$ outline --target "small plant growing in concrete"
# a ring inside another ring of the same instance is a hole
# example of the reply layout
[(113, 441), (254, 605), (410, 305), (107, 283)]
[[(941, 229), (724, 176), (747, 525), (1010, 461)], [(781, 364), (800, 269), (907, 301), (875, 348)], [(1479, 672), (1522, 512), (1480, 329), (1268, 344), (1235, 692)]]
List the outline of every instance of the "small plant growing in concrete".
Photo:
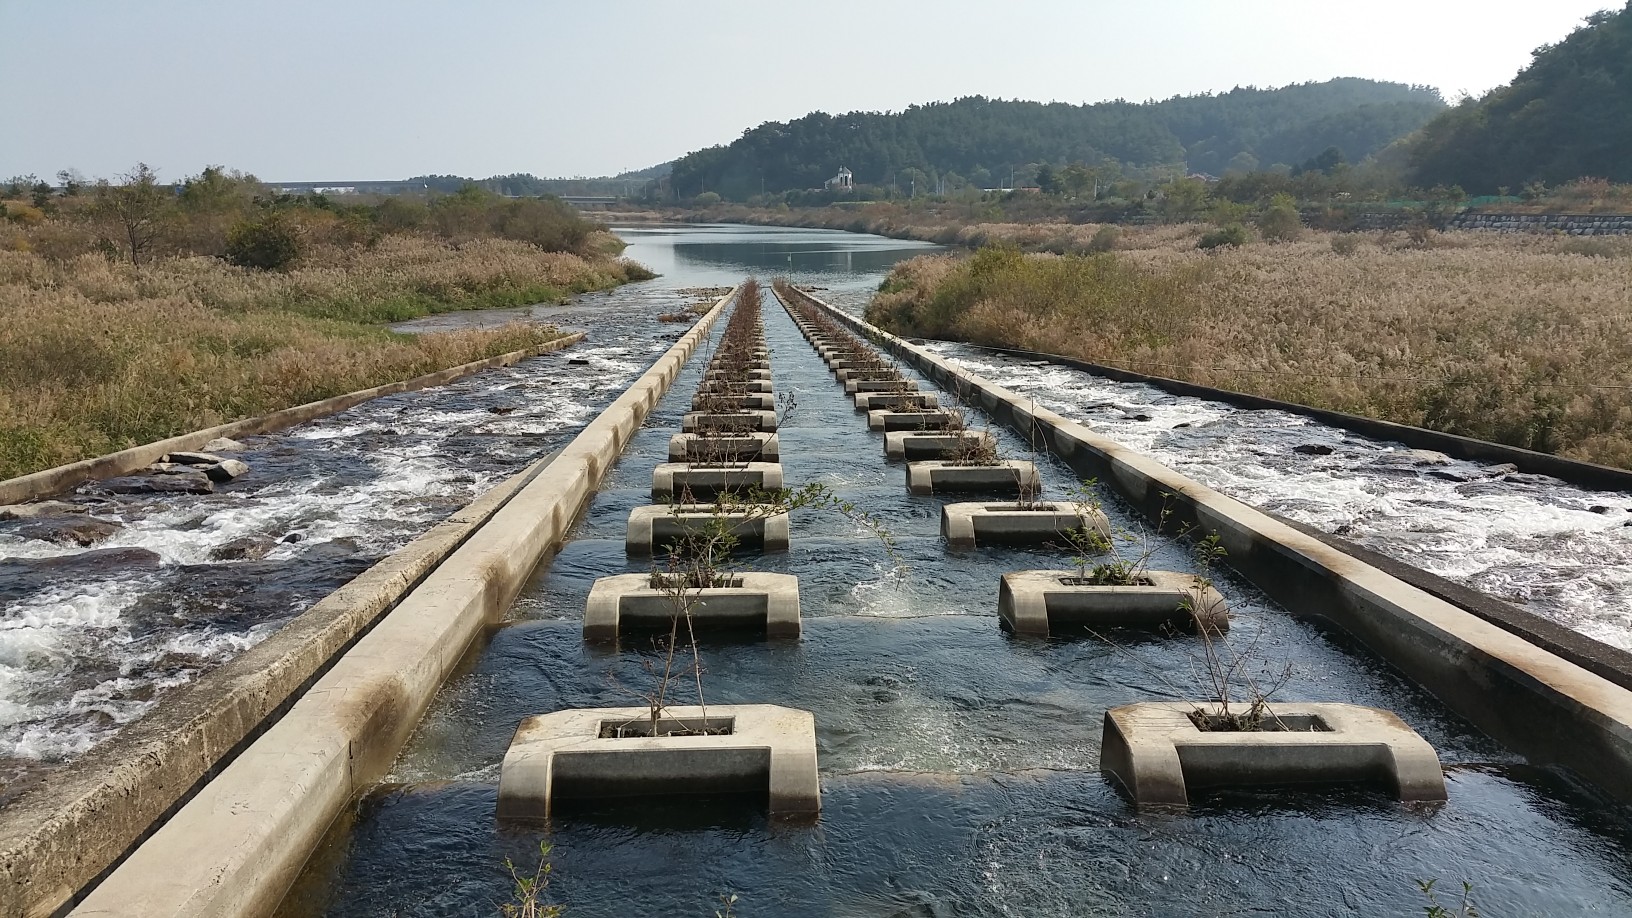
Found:
[(1274, 668), (1259, 661), (1262, 630), (1243, 647), (1226, 640), (1223, 633), (1207, 625), (1214, 619), (1211, 597), (1219, 595), (1212, 588), (1211, 572), (1215, 564), (1228, 555), (1215, 532), (1195, 542), (1194, 555), (1198, 569), (1186, 606), (1202, 645), (1202, 655), (1198, 666), (1193, 667), (1198, 684), (1204, 689), (1208, 701), (1198, 705), (1189, 718), (1202, 731), (1261, 730), (1270, 724), (1282, 730), (1287, 728), (1272, 712), (1269, 705), (1271, 697), (1291, 679), (1293, 672), (1289, 664)]
[(1481, 914), (1471, 898), (1472, 884), (1464, 881), (1462, 885), (1460, 902), (1449, 907), (1442, 904), (1439, 899), (1436, 888), (1437, 880), (1416, 880), (1418, 887), (1428, 902), (1423, 910), (1427, 918), (1478, 918)]
[(552, 848), (547, 842), (541, 842), (539, 849), (539, 864), (531, 875), (522, 875), (507, 856), (503, 864), (509, 872), (513, 886), (512, 901), (499, 906), (502, 918), (558, 918), (566, 912), (563, 906), (543, 902), (543, 896), (548, 887), (553, 867), (549, 859)]
[[(769, 491), (755, 489), (743, 494), (720, 494), (711, 506), (713, 510), (699, 522), (688, 525), (685, 534), (671, 543), (665, 567), (651, 571), (650, 586), (661, 592), (667, 601), (669, 622), (666, 638), (659, 641), (662, 660), (651, 668), (655, 681), (653, 688), (642, 695), (648, 714), (645, 722), (612, 725), (610, 736), (659, 736), (714, 735), (725, 731), (708, 720), (701, 658), (695, 630), (695, 616), (710, 590), (734, 587), (736, 581), (728, 561), (740, 542), (738, 532), (745, 524), (801, 510), (833, 511), (874, 533), (894, 558), (894, 539), (873, 517), (816, 482), (794, 489)], [(701, 717), (694, 721), (664, 720), (676, 682), (689, 676), (695, 685)]]

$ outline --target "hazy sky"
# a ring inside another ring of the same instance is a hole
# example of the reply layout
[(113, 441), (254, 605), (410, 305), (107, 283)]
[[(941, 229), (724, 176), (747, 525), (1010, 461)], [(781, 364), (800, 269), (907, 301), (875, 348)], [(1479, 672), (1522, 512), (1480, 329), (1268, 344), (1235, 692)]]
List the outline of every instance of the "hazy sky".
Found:
[(0, 124), (0, 176), (75, 167), (90, 175), (112, 175), (143, 159), (171, 180), (216, 163), (285, 181), (401, 178), (420, 173), (594, 175), (650, 166), (703, 146), (728, 142), (756, 124), (823, 111), (878, 110), (969, 95), (1077, 102), (1150, 98), (1354, 76), (1437, 86), (1450, 98), (1507, 83), (1540, 45), (1563, 39), (1586, 15), (1622, 0), (1138, 0), (958, 0), (807, 3), (760, 0), (630, 0), (573, 3), (513, 0), (0, 0), (0, 85), (7, 103)]

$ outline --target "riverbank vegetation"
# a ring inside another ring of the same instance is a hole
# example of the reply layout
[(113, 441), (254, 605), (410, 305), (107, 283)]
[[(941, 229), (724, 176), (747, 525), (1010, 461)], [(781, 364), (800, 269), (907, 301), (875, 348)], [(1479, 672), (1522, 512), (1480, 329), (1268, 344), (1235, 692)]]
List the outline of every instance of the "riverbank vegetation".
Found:
[(321, 196), (281, 196), (250, 178), (213, 169), (176, 186), (161, 184), (141, 166), (115, 183), (28, 187), (2, 201), (8, 218), (0, 222), (0, 479), (213, 425), (528, 347), (559, 337), (556, 329), (534, 323), (416, 336), (394, 334), (383, 324), (446, 311), (557, 302), (570, 295), (652, 276), (644, 268), (616, 257), (623, 244), (557, 200), (508, 200), (475, 189), (434, 199), (388, 198), (339, 203)]
[(894, 332), (1051, 352), (1146, 373), (1400, 422), (1622, 467), (1632, 467), (1632, 322), (1624, 306), (1632, 284), (1632, 241), (1592, 240), (1602, 251), (1585, 255), (1575, 248), (1582, 240), (1475, 234), (1305, 234), (1299, 241), (1197, 250), (1198, 227), (1124, 228), (1113, 253), (1061, 256), (1023, 253), (1012, 247), (987, 247), (971, 257), (929, 255), (904, 262), (889, 276), (868, 312), (869, 319)]

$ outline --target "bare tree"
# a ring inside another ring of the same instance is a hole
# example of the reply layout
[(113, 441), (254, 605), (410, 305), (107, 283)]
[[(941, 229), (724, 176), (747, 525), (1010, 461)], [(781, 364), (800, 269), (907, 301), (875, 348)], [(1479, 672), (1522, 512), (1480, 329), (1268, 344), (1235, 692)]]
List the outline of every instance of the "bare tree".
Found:
[(157, 183), (156, 173), (145, 163), (139, 163), (132, 171), (118, 176), (118, 185), (102, 180), (97, 183), (95, 213), (108, 222), (112, 231), (118, 235), (133, 264), (140, 264), (143, 258), (147, 257), (163, 229), (165, 219), (173, 205), (173, 194)]

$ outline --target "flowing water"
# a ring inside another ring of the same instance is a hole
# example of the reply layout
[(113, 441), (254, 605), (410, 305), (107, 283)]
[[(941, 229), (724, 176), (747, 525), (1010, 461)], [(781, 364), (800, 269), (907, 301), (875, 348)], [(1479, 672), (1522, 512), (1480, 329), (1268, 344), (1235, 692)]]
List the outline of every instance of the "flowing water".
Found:
[[(1472, 881), (1488, 915), (1632, 914), (1632, 814), (1551, 772), (1527, 766), (1341, 636), (1316, 630), (1228, 577), (1218, 585), (1234, 612), (1233, 643), (1259, 648), (1266, 665), (1291, 668), (1284, 698), (1354, 702), (1391, 708), (1435, 746), (1448, 770), (1449, 804), (1409, 808), (1367, 788), (1291, 794), (1268, 790), (1206, 795), (1186, 817), (1138, 815), (1097, 773), (1101, 718), (1109, 705), (1192, 694), (1193, 641), (1122, 636), (1115, 645), (1088, 635), (1029, 641), (1002, 634), (995, 615), (998, 576), (1011, 569), (1070, 566), (1060, 550), (1007, 548), (950, 553), (937, 532), (942, 498), (908, 496), (903, 473), (772, 299), (765, 316), (775, 388), (798, 403), (779, 435), (789, 486), (820, 482), (879, 517), (897, 541), (898, 566), (864, 527), (826, 514), (796, 513), (788, 553), (742, 559), (743, 567), (798, 574), (805, 625), (799, 642), (709, 641), (701, 648), (709, 703), (779, 703), (816, 712), (824, 811), (814, 827), (767, 820), (761, 803), (736, 799), (612, 806), (560, 817), (546, 827), (500, 826), (493, 817), (500, 762), (517, 723), (527, 715), (572, 707), (640, 704), (657, 651), (631, 638), (619, 653), (582, 643), (582, 606), (595, 578), (650, 569), (624, 553), (625, 523), (631, 508), (650, 503), (651, 474), (686, 408), (704, 363), (694, 359), (636, 436), (561, 552), (539, 573), (503, 625), (443, 690), (390, 776), (331, 835), (284, 907), (283, 916), (496, 915), (511, 893), (506, 858), (529, 874), (547, 843), (553, 868), (550, 894), (571, 916), (714, 915), (722, 895), (737, 894), (736, 916), (1001, 916), (1298, 914), (1361, 916), (1422, 913), (1416, 880)], [(1193, 570), (1185, 546), (1156, 541), (1153, 567)], [(1071, 484), (1067, 468), (1042, 459), (1046, 485), (1057, 491)], [(794, 278), (858, 292), (867, 285), (799, 276)], [(1132, 529), (1138, 522), (1109, 500), (1112, 521)], [(1004, 450), (1019, 454), (1020, 443), (999, 430)]]
[[(734, 891), (737, 916), (1420, 915), (1415, 880), (1472, 881), (1486, 915), (1632, 914), (1630, 813), (1553, 772), (1527, 766), (1338, 634), (1313, 629), (1228, 577), (1219, 585), (1236, 613), (1233, 635), (1293, 670), (1284, 697), (1366, 703), (1391, 708), (1435, 745), (1448, 769), (1449, 804), (1408, 809), (1369, 789), (1290, 795), (1268, 790), (1208, 795), (1185, 817), (1138, 816), (1096, 772), (1102, 712), (1113, 704), (1185, 694), (1194, 650), (1182, 640), (1012, 639), (995, 624), (996, 579), (1004, 570), (1067, 565), (1057, 551), (1010, 549), (949, 553), (937, 535), (940, 499), (907, 496), (903, 474), (772, 299), (766, 320), (777, 392), (796, 392), (797, 408), (780, 435), (790, 484), (820, 481), (879, 516), (899, 542), (900, 568), (868, 533), (829, 515), (796, 515), (791, 552), (743, 563), (800, 575), (806, 631), (798, 643), (710, 642), (703, 648), (709, 701), (782, 703), (816, 711), (825, 809), (816, 826), (782, 825), (739, 801), (586, 811), (542, 829), (499, 826), (493, 818), (499, 761), (520, 718), (565, 707), (633, 704), (649, 683), (650, 649), (596, 650), (579, 640), (584, 599), (596, 577), (645, 569), (623, 553), (628, 510), (649, 501), (650, 476), (702, 370), (695, 359), (636, 438), (567, 544), (438, 699), (389, 779), (338, 825), (285, 906), (285, 916), (496, 915), (512, 889), (504, 858), (529, 872), (543, 840), (553, 845), (551, 896), (570, 916), (713, 915)], [(558, 307), (440, 317), (416, 330), (524, 315), (591, 332), (576, 348), (430, 391), (384, 398), (328, 419), (248, 441), (252, 474), (205, 497), (122, 497), (95, 508), (126, 528), (95, 550), (65, 549), (0, 531), (0, 753), (23, 772), (67, 760), (147, 710), (164, 691), (227, 659), (490, 485), (566, 441), (667, 345), (678, 329), (654, 318), (694, 299), (680, 290), (784, 273), (857, 309), (893, 262), (928, 247), (847, 233), (717, 226), (639, 226), (619, 230), (662, 278)], [(1274, 413), (1246, 412), (953, 347), (953, 355), (1222, 489), (1569, 620), (1612, 622), (1617, 592), (1614, 515), (1591, 510), (1611, 500), (1512, 475), (1449, 482), (1418, 468), (1366, 471), (1397, 450)], [(1189, 570), (1184, 547), (1158, 543), (1156, 565)], [(1332, 444), (1331, 457), (1288, 453), (1305, 441)], [(1044, 461), (1049, 487), (1068, 486), (1069, 470)], [(1125, 526), (1136, 524), (1113, 500), (1107, 511)]]

